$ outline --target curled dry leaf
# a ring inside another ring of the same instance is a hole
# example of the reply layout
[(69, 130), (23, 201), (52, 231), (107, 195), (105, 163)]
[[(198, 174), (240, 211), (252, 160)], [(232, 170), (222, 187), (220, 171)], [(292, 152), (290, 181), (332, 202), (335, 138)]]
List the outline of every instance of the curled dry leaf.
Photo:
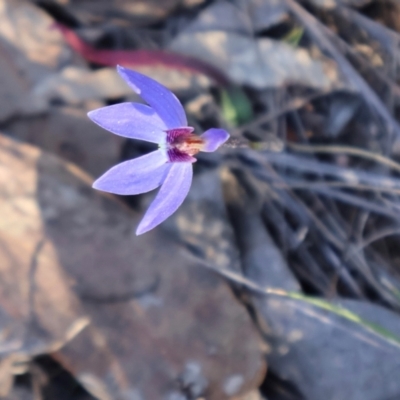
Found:
[(65, 43), (61, 34), (56, 30), (52, 29), (53, 19), (43, 11), (29, 2), (0, 0), (0, 109), (0, 121), (19, 115), (31, 115), (40, 113), (47, 109), (47, 104), (43, 99), (35, 97), (31, 92), (32, 88), (49, 74), (56, 71), (71, 57), (71, 53)]
[[(297, 84), (323, 90), (327, 90), (341, 85), (340, 78), (334, 65), (322, 56), (318, 58), (312, 57), (308, 50), (296, 48), (282, 41), (277, 41), (265, 38), (257, 39), (244, 31), (246, 27), (238, 16), (235, 20), (237, 25), (236, 30), (230, 25), (222, 24), (222, 28), (213, 23), (223, 12), (224, 6), (229, 11), (233, 6), (224, 2), (217, 6), (212, 6), (203, 12), (207, 18), (200, 16), (173, 39), (168, 48), (175, 52), (199, 58), (210, 63), (220, 70), (224, 71), (233, 82), (252, 86), (258, 89), (264, 89), (268, 87), (277, 87), (288, 84)], [(247, 11), (241, 10), (241, 15)], [(239, 12), (236, 8), (235, 15)]]

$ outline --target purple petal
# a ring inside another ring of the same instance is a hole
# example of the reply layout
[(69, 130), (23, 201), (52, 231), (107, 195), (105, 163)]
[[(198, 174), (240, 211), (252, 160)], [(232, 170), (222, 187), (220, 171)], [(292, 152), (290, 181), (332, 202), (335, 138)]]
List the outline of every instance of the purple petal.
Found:
[(227, 141), (230, 136), (229, 133), (222, 129), (211, 128), (204, 133), (200, 136), (204, 141), (205, 142), (202, 151), (207, 152), (212, 152), (218, 149), (221, 145)]
[(125, 137), (138, 139), (156, 143), (160, 143), (165, 140), (166, 136), (165, 130), (167, 129), (165, 124), (152, 108), (146, 105), (137, 103), (128, 103), (126, 102), (97, 109), (88, 113), (89, 118), (94, 122), (103, 128), (115, 134)]
[(136, 233), (138, 235), (145, 233), (161, 223), (165, 220), (177, 210), (187, 196), (191, 185), (193, 172), (192, 164), (188, 163), (173, 163), (171, 168), (158, 194), (151, 204), (144, 217), (137, 228)]
[(159, 187), (166, 177), (171, 166), (167, 161), (165, 153), (158, 150), (142, 156), (119, 164), (110, 169), (93, 183), (93, 188), (107, 192), (123, 195), (131, 195), (143, 193), (150, 191)]
[(151, 106), (164, 122), (168, 128), (174, 128), (188, 125), (185, 112), (180, 102), (174, 94), (168, 89), (154, 80), (144, 75), (132, 70), (117, 66), (117, 70), (121, 76), (134, 91), (139, 95)]
[(173, 143), (178, 139), (189, 135), (194, 131), (194, 127), (179, 127), (181, 128), (177, 128), (171, 129), (166, 131), (166, 139), (167, 143)]
[(193, 163), (197, 161), (198, 160), (194, 157), (190, 155), (175, 148), (172, 148), (168, 150), (167, 151), (168, 158), (170, 162), (186, 162)]

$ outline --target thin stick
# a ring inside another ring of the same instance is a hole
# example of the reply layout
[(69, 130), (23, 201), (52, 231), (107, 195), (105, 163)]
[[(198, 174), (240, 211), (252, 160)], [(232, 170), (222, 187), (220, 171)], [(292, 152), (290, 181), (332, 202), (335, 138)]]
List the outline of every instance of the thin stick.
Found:
[(352, 84), (358, 89), (372, 109), (375, 109), (390, 128), (390, 133), (396, 135), (397, 139), (400, 137), (400, 127), (396, 120), (390, 113), (385, 105), (382, 101), (350, 63), (329, 40), (324, 31), (324, 26), (312, 15), (297, 3), (293, 0), (285, 0), (289, 8), (293, 13), (305, 26), (314, 39), (322, 49), (329, 53), (336, 62), (343, 73)]
[(303, 181), (305, 182), (293, 181), (293, 182), (283, 178), (285, 182), (284, 184), (277, 182), (273, 182), (270, 184), (274, 187), (282, 188), (289, 187), (295, 189), (307, 189), (312, 190), (315, 188), (319, 188), (330, 187), (348, 189), (363, 191), (368, 191), (380, 193), (388, 193), (393, 194), (400, 195), (400, 189), (394, 189), (383, 187), (379, 187), (368, 185), (357, 184), (342, 182), (329, 182), (325, 181), (315, 182), (311, 182)]
[(334, 146), (312, 145), (306, 145), (291, 143), (286, 143), (287, 147), (294, 151), (306, 153), (315, 153), (338, 154), (347, 154), (360, 157), (371, 160), (386, 166), (400, 173), (400, 164), (394, 161), (389, 158), (382, 155), (358, 148), (346, 146)]
[(374, 336), (398, 348), (400, 347), (400, 338), (396, 335), (382, 327), (366, 320), (355, 313), (339, 305), (334, 304), (322, 299), (310, 297), (298, 292), (287, 291), (280, 288), (262, 287), (240, 274), (224, 269), (219, 269), (213, 266), (201, 259), (184, 250), (185, 256), (197, 261), (196, 264), (206, 268), (225, 278), (234, 283), (239, 284), (258, 295), (265, 296), (273, 295), (299, 301), (327, 311), (344, 319), (353, 322)]
[(250, 130), (254, 129), (260, 125), (275, 119), (289, 112), (299, 109), (303, 107), (312, 101), (329, 94), (332, 91), (325, 91), (316, 93), (307, 97), (299, 99), (299, 98), (295, 99), (291, 101), (285, 106), (277, 110), (272, 111), (262, 115), (254, 119), (250, 122), (239, 127), (233, 132), (233, 136), (241, 136), (246, 130)]

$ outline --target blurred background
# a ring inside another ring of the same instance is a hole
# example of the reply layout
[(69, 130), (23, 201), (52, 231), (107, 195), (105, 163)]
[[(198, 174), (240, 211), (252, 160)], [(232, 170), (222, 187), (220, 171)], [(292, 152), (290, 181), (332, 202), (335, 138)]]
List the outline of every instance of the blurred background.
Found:
[[(400, 50), (400, 4), (391, 0), (0, 0), (0, 399), (16, 400), (400, 400)], [(215, 126), (229, 130), (232, 143), (215, 153), (200, 153), (194, 168), (194, 182), (185, 203), (170, 219), (149, 233), (136, 238), (134, 231), (155, 193), (123, 198), (93, 191), (91, 183), (114, 164), (150, 152), (150, 144), (118, 137), (98, 127), (86, 117), (89, 110), (124, 101), (141, 101), (116, 74), (116, 64), (140, 71), (163, 83), (179, 97), (197, 134)]]

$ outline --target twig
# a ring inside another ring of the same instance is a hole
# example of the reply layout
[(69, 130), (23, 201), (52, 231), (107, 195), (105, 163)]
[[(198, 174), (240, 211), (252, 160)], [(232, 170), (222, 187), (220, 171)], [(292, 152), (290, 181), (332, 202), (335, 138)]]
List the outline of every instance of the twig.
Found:
[(232, 135), (238, 137), (242, 136), (245, 131), (250, 131), (257, 128), (260, 125), (271, 121), (289, 112), (299, 109), (303, 107), (312, 101), (324, 96), (328, 95), (331, 91), (324, 91), (316, 93), (304, 98), (297, 98), (291, 101), (285, 106), (279, 109), (271, 111), (256, 118), (252, 120), (252, 121), (237, 128), (232, 132)]
[(271, 183), (272, 186), (281, 188), (285, 187), (289, 187), (293, 189), (303, 189), (312, 190), (315, 188), (322, 188), (329, 187), (347, 189), (363, 191), (368, 191), (380, 193), (388, 193), (393, 194), (400, 195), (400, 189), (394, 189), (382, 187), (373, 186), (369, 185), (356, 184), (344, 182), (336, 182), (322, 181), (312, 182), (306, 181), (290, 180), (284, 177), (285, 184), (274, 182)]
[(361, 251), (361, 250), (370, 245), (374, 242), (382, 239), (386, 237), (396, 235), (400, 235), (400, 227), (391, 227), (382, 230), (378, 232), (375, 232), (363, 241), (363, 242), (356, 246), (352, 249), (351, 253), (348, 253), (348, 256), (352, 255), (355, 252)]
[(296, 2), (293, 0), (285, 0), (288, 7), (305, 26), (314, 39), (320, 46), (324, 50), (330, 54), (334, 59), (343, 73), (351, 83), (353, 83), (371, 107), (376, 110), (389, 127), (389, 133), (397, 136), (395, 137), (400, 138), (400, 126), (390, 113), (385, 105), (377, 95), (366, 82), (358, 73), (350, 63), (336, 48), (328, 39), (324, 31), (324, 27), (319, 21)]
[(240, 285), (258, 295), (265, 296), (276, 296), (298, 301), (311, 305), (317, 308), (322, 309), (354, 323), (369, 333), (378, 338), (387, 342), (396, 347), (400, 347), (400, 337), (381, 327), (362, 318), (358, 315), (347, 309), (339, 305), (334, 304), (322, 299), (310, 297), (298, 292), (287, 291), (280, 288), (262, 287), (250, 280), (244, 276), (226, 269), (219, 269), (213, 266), (201, 259), (185, 251), (185, 255), (197, 261), (196, 264), (206, 268), (227, 279), (232, 282)]
[(310, 173), (334, 177), (348, 183), (357, 184), (361, 183), (379, 187), (384, 187), (394, 189), (400, 189), (400, 179), (378, 174), (371, 173), (352, 168), (346, 168), (323, 162), (288, 153), (277, 153), (269, 152), (267, 153), (263, 153), (264, 159), (274, 165), (292, 169), (298, 172)]
[(359, 157), (366, 159), (371, 160), (386, 166), (400, 173), (400, 164), (394, 161), (389, 158), (382, 155), (358, 148), (346, 146), (337, 146), (309, 145), (305, 145), (294, 143), (287, 142), (286, 146), (292, 150), (299, 152), (308, 153), (315, 153), (338, 154), (346, 154)]

